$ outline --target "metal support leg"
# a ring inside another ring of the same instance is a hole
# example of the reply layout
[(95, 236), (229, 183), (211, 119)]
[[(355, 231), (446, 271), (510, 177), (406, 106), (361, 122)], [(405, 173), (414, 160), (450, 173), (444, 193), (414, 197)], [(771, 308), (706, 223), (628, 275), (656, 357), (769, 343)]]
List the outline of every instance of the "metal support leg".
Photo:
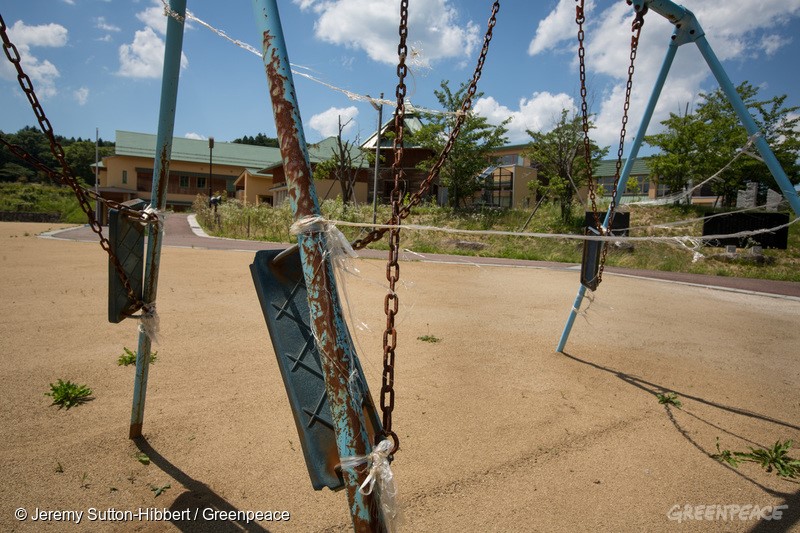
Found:
[(761, 134), (759, 136), (760, 131), (710, 45), (704, 35), (698, 38), (695, 43), (745, 128), (749, 136), (757, 135), (755, 145), (764, 161), (775, 179), (783, 194), (792, 208), (796, 216), (800, 216), (800, 198), (768, 144)]
[[(161, 97), (151, 200), (150, 206), (162, 212), (166, 207), (167, 189), (178, 87), (183, 37), (183, 24), (172, 17), (168, 17)], [(151, 347), (151, 340), (144, 332), (140, 332), (138, 342), (133, 402), (129, 435), (130, 439), (141, 437), (143, 422)], [(160, 224), (158, 228), (148, 225), (148, 233), (144, 281), (143, 288), (143, 301), (149, 304), (154, 304), (156, 299), (163, 230)], [(186, 0), (170, 0), (170, 9), (181, 16), (185, 16)]]
[[(643, 142), (643, 138), (646, 132), (677, 51), (678, 46), (674, 38), (669, 46), (650, 98), (646, 108), (637, 134), (632, 144), (630, 152), (621, 173), (617, 189), (616, 204), (620, 201), (622, 195), (626, 188), (628, 179), (635, 159)], [(557, 346), (556, 352), (563, 352), (587, 287), (581, 285)], [(608, 227), (611, 213), (609, 209), (602, 225), (603, 230)], [(681, 31), (677, 29), (676, 34)]]

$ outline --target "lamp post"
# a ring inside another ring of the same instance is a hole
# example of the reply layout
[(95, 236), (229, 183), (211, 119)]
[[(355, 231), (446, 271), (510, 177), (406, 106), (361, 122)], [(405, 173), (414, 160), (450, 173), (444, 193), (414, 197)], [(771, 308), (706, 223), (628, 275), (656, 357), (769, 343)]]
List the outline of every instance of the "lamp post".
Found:
[[(379, 166), (381, 134), (382, 122), (382, 104), (376, 105), (375, 100), (370, 100), (371, 105), (378, 111), (378, 118), (377, 131), (376, 144), (375, 163), (373, 185), (373, 224), (376, 224), (377, 218), (377, 205)], [(380, 99), (383, 100), (384, 93), (380, 93)]]
[(211, 206), (212, 190), (213, 163), (213, 158), (214, 138), (210, 136), (208, 140), (209, 152), (209, 169), (208, 188), (209, 206)]

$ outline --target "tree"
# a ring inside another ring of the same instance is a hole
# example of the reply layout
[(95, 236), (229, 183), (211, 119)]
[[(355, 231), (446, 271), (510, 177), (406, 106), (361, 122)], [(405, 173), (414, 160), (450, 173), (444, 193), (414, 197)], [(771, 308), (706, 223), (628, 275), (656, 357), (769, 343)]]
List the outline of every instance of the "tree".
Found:
[(335, 179), (340, 185), (342, 193), (343, 204), (355, 203), (355, 184), (358, 170), (365, 159), (365, 155), (352, 141), (343, 141), (342, 136), (343, 131), (349, 123), (350, 119), (343, 125), (339, 116), (338, 121), (338, 133), (336, 137), (336, 146), (331, 149), (332, 157), (317, 164), (314, 170), (314, 178), (319, 179)]
[[(95, 173), (92, 165), (95, 165), (95, 145), (94, 141), (77, 141), (64, 146), (65, 158), (74, 175), (88, 184), (94, 184), (95, 178)], [(100, 159), (114, 154), (114, 148), (108, 147), (98, 147), (98, 154)]]
[[(580, 187), (588, 181), (588, 174), (585, 160), (584, 135), (581, 116), (573, 114), (567, 109), (563, 109), (557, 123), (548, 131), (527, 131), (533, 140), (525, 152), (537, 169), (540, 184), (540, 192), (559, 201), (562, 221), (568, 224), (571, 220), (573, 200)], [(590, 141), (592, 165), (600, 161), (607, 154), (608, 148), (599, 148), (594, 142)], [(590, 121), (589, 128), (593, 130), (594, 126)], [(582, 204), (585, 199), (579, 198)]]
[[(441, 170), (440, 176), (441, 184), (448, 188), (449, 199), (452, 206), (458, 207), (475, 194), (484, 184), (478, 180), (479, 173), (487, 167), (491, 160), (491, 153), (507, 142), (505, 126), (510, 119), (497, 126), (491, 125), (486, 118), (470, 113), (465, 119), (458, 138)], [(437, 155), (422, 161), (417, 167), (427, 173), (431, 169), (455, 125), (456, 116), (452, 114), (424, 115), (428, 122), (417, 132), (408, 136), (410, 142), (429, 149)], [(443, 110), (453, 112), (459, 111), (469, 86), (463, 83), (454, 94), (449, 87), (449, 81), (442, 81), (440, 85), (441, 89), (433, 91)], [(483, 93), (477, 93), (473, 99), (479, 99)]]
[(258, 133), (255, 137), (251, 136), (244, 136), (240, 138), (235, 139), (231, 142), (235, 143), (252, 145), (270, 147), (279, 148), (278, 139), (273, 137), (269, 137), (262, 133)]
[[(727, 165), (747, 143), (748, 135), (722, 90), (718, 89), (714, 93), (700, 94), (702, 101), (693, 113), (682, 116), (673, 114), (661, 123), (668, 128), (661, 133), (645, 137), (647, 143), (660, 149), (661, 153), (652, 157), (650, 167), (659, 182), (667, 184), (672, 192), (681, 190), (691, 181), (695, 183), (705, 180)], [(797, 161), (800, 154), (800, 141), (798, 107), (784, 107), (786, 95), (758, 101), (758, 89), (745, 81), (736, 88), (746, 107), (792, 183), (800, 182), (800, 166)], [(738, 157), (712, 184), (712, 190), (723, 198), (723, 205), (733, 205), (738, 191), (748, 182), (756, 182), (765, 187), (777, 188), (774, 179), (764, 163), (748, 157)]]

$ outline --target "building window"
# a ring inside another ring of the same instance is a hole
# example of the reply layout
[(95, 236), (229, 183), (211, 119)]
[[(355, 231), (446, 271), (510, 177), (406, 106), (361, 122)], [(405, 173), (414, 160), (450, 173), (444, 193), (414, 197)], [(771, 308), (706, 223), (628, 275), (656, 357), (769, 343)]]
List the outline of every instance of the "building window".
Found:
[(518, 154), (509, 154), (507, 155), (502, 155), (498, 160), (498, 165), (520, 165), (520, 158)]
[(179, 179), (179, 187), (182, 188), (188, 188), (189, 186), (189, 177), (187, 176), (180, 176)]
[(205, 190), (207, 186), (207, 179), (204, 177), (198, 177), (197, 180), (197, 188), (201, 190)]
[(128, 181), (127, 170), (123, 170), (122, 173), (122, 184), (127, 184)]

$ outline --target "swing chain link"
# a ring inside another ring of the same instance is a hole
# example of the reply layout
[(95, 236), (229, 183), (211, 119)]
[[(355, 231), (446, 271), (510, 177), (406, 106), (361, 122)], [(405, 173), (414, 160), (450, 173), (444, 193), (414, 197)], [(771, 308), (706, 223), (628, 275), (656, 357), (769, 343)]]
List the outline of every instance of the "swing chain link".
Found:
[(91, 230), (99, 236), (101, 248), (106, 251), (128, 296), (135, 304), (132, 313), (146, 306), (140, 297), (136, 295), (118, 257), (114, 254), (109, 241), (103, 234), (102, 227), (96, 218), (94, 210), (89, 202), (89, 198), (103, 202), (110, 207), (125, 212), (130, 218), (146, 223), (159, 223), (156, 213), (145, 213), (104, 198), (98, 194), (83, 187), (75, 176), (66, 160), (65, 151), (54, 135), (53, 128), (39, 101), (30, 78), (24, 71), (21, 65), (21, 57), (17, 48), (9, 39), (6, 23), (0, 14), (0, 36), (7, 59), (13, 64), (17, 72), (17, 79), (30, 104), (42, 131), (49, 141), (50, 151), (61, 167), (62, 173), (57, 172), (20, 147), (12, 144), (0, 137), (0, 143), (16, 156), (39, 170), (58, 183), (68, 186), (73, 190), (81, 208), (87, 216)]
[[(631, 36), (630, 58), (621, 125), (615, 172), (606, 232), (612, 227), (616, 208), (616, 199), (621, 172), (630, 103), (636, 59), (641, 32), (644, 22), (644, 17), (649, 7), (645, 4), (636, 13), (631, 30), (635, 34)], [(582, 125), (584, 136), (584, 158), (587, 169), (589, 193), (595, 226), (598, 230), (602, 231), (596, 203), (596, 196), (592, 169), (591, 142), (589, 138), (589, 130), (585, 64), (585, 50), (584, 41), (585, 35), (583, 27), (585, 20), (584, 0), (578, 0), (580, 4), (576, 6), (576, 22), (579, 26), (578, 37), (579, 46), (578, 51), (579, 61)], [(601, 281), (608, 253), (608, 241), (603, 244), (597, 279), (598, 285)], [(626, 0), (628, 5), (632, 5), (632, 0)]]
[(403, 192), (401, 186), (404, 174), (402, 169), (406, 87), (405, 80), (408, 70), (405, 62), (408, 52), (406, 41), (408, 33), (408, 0), (400, 0), (400, 14), (397, 75), (398, 83), (396, 88), (397, 108), (394, 119), (396, 135), (393, 142), (394, 161), (392, 165), (393, 187), (390, 198), (392, 211), (391, 224), (395, 227), (391, 230), (389, 240), (389, 251), (386, 269), (386, 277), (389, 283), (389, 288), (384, 301), (384, 310), (386, 317), (386, 328), (383, 335), (383, 360), (382, 383), (380, 394), (380, 401), (382, 413), (382, 433), (376, 436), (376, 444), (382, 439), (391, 437), (393, 443), (392, 456), (399, 448), (399, 438), (392, 428), (392, 415), (395, 401), (394, 380), (395, 352), (397, 341), (397, 333), (395, 325), (395, 317), (399, 309), (399, 300), (396, 291), (396, 286), (399, 276), (400, 228), (401, 219), (399, 215)]
[[(493, 30), (496, 24), (496, 16), (499, 10), (500, 2), (494, 1), (482, 47), (473, 76), (468, 87), (466, 96), (462, 103), (461, 109), (456, 113), (456, 120), (446, 143), (433, 166), (417, 191), (410, 196), (399, 212), (399, 219), (404, 220), (410, 215), (411, 209), (421, 203), (425, 194), (429, 191), (434, 180), (438, 177), (443, 166), (454, 146), (463, 124), (473, 104), (472, 100), (477, 92), (477, 84), (481, 76), (484, 63), (488, 53), (490, 42), (493, 36)], [(354, 241), (351, 246), (357, 250), (362, 249), (371, 243), (380, 240), (389, 229), (384, 228), (370, 230), (364, 237)]]

